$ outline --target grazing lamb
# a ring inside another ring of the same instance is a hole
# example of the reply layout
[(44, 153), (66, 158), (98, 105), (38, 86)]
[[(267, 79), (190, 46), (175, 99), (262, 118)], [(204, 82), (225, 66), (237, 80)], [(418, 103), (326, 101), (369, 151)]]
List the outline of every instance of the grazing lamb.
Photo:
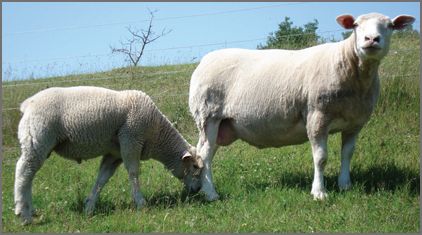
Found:
[(391, 20), (386, 16), (376, 13), (359, 16), (356, 20), (350, 15), (337, 16), (337, 22), (346, 29), (353, 29), (352, 35), (344, 41), (320, 45), (301, 50), (261, 50), (229, 49), (217, 50), (206, 55), (193, 73), (190, 84), (189, 101), (190, 110), (200, 132), (197, 147), (198, 154), (202, 157), (205, 165), (201, 174), (202, 190), (210, 201), (218, 199), (212, 180), (211, 163), (218, 146), (227, 146), (238, 138), (258, 148), (275, 147), (299, 144), (310, 141), (312, 148), (314, 167), (314, 177), (311, 193), (315, 199), (323, 199), (327, 196), (323, 178), (323, 171), (327, 158), (327, 141), (329, 133), (342, 132), (341, 168), (338, 183), (341, 190), (351, 187), (350, 174), (350, 161), (358, 134), (371, 115), (379, 93), (378, 69), (381, 60), (388, 52), (392, 30), (401, 29), (414, 22), (414, 17), (402, 14)]
[(196, 151), (171, 124), (167, 118), (160, 112), (149, 96), (142, 92), (133, 90), (117, 91), (95, 87), (70, 87), (68, 88), (49, 88), (38, 93), (24, 101), (21, 106), (23, 116), (19, 124), (18, 135), (21, 146), (22, 154), (17, 163), (16, 169), (14, 194), (15, 206), (15, 214), (20, 215), (24, 224), (31, 223), (33, 210), (32, 203), (32, 179), (53, 150), (65, 158), (76, 160), (78, 162), (103, 155), (97, 180), (85, 204), (85, 213), (92, 214), (101, 190), (120, 164), (123, 162), (129, 174), (129, 179), (132, 189), (132, 196), (138, 210), (145, 202), (140, 189), (138, 176), (140, 160), (146, 160), (152, 157), (164, 164), (176, 178), (182, 179), (188, 191), (200, 191), (200, 172), (203, 167), (202, 159), (196, 155)]

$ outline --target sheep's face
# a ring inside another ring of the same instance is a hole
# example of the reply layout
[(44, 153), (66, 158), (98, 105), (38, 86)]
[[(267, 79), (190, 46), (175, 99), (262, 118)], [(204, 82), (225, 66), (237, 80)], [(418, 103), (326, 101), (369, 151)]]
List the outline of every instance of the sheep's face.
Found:
[(197, 193), (201, 188), (201, 173), (204, 167), (204, 165), (202, 159), (197, 155), (195, 150), (191, 150), (193, 151), (187, 152), (185, 153), (182, 158), (184, 171), (183, 181), (185, 185), (186, 190), (191, 193)]
[(355, 20), (351, 15), (342, 15), (337, 18), (337, 22), (345, 28), (348, 29), (353, 29), (356, 43), (355, 48), (357, 55), (363, 60), (373, 59), (380, 60), (388, 53), (391, 35), (393, 30), (397, 29), (401, 29), (408, 25), (413, 23), (415, 19), (411, 16), (401, 15), (391, 20), (386, 16), (376, 13), (370, 13), (372, 14), (361, 15)]

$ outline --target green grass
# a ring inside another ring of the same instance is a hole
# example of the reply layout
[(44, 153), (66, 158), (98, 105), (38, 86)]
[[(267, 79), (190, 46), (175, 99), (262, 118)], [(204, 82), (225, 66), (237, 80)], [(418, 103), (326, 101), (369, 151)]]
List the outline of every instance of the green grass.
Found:
[[(213, 162), (214, 180), (221, 199), (211, 203), (205, 202), (201, 194), (182, 200), (182, 183), (175, 178), (158, 162), (151, 160), (142, 163), (140, 176), (142, 190), (148, 203), (139, 213), (133, 209), (126, 171), (121, 166), (103, 190), (94, 215), (87, 218), (83, 213), (83, 200), (88, 194), (96, 178), (100, 158), (78, 164), (62, 158), (53, 153), (35, 177), (33, 188), (33, 200), (38, 214), (33, 225), (23, 226), (13, 212), (13, 189), (15, 164), (20, 154), (16, 133), (20, 115), (18, 110), (3, 110), (3, 147), (2, 172), (3, 232), (307, 232), (357, 232), (361, 233), (382, 232), (420, 232), (420, 188), (419, 109), (420, 105), (419, 82), (419, 37), (393, 38), (390, 53), (384, 60), (380, 69), (382, 89), (378, 105), (371, 119), (360, 134), (352, 162), (352, 174), (353, 187), (348, 192), (340, 192), (336, 183), (340, 164), (340, 134), (332, 135), (329, 140), (329, 159), (324, 172), (329, 198), (324, 202), (313, 201), (310, 192), (313, 176), (313, 166), (309, 143), (295, 146), (259, 150), (240, 141), (218, 150)], [(190, 76), (196, 65), (183, 65), (140, 68), (130, 71), (124, 68), (102, 73), (37, 80), (3, 83), (3, 108), (15, 108), (26, 98), (42, 89), (53, 86), (95, 85), (115, 89), (140, 89), (150, 95), (164, 114), (171, 120), (190, 143), (196, 145), (197, 130), (188, 110), (188, 91)], [(180, 72), (164, 74), (173, 71)]]

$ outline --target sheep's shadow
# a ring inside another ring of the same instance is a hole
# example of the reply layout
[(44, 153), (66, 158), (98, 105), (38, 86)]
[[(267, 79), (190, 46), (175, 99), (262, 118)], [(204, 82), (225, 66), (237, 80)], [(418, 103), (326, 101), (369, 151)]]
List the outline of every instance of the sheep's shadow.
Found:
[[(184, 191), (181, 193), (169, 193), (163, 192), (155, 193), (152, 195), (145, 197), (146, 203), (143, 208), (163, 208), (167, 209), (176, 207), (185, 203), (198, 203), (202, 204), (206, 202), (206, 201), (202, 194), (190, 194)], [(96, 204), (95, 208), (94, 215), (109, 215), (113, 214), (117, 210), (135, 210), (135, 205), (131, 200), (125, 201), (119, 201), (117, 202), (107, 198), (103, 199), (100, 197)], [(70, 209), (75, 212), (82, 214), (84, 213), (84, 204), (85, 198), (79, 197), (69, 205)]]
[[(399, 168), (392, 163), (389, 163), (385, 165), (377, 165), (364, 169), (358, 167), (351, 170), (351, 175), (352, 185), (361, 185), (365, 194), (372, 194), (378, 191), (388, 191), (393, 192), (400, 189), (400, 188), (407, 187), (410, 195), (419, 195), (420, 191), (420, 175), (417, 173), (408, 171)], [(269, 187), (283, 187), (298, 188), (311, 191), (313, 176), (305, 172), (281, 172), (278, 180), (275, 184), (270, 182), (266, 183), (253, 183), (248, 185), (246, 189), (264, 190)], [(328, 191), (332, 191), (339, 192), (339, 188), (337, 182), (337, 175), (330, 175), (325, 177), (324, 178), (326, 187)]]

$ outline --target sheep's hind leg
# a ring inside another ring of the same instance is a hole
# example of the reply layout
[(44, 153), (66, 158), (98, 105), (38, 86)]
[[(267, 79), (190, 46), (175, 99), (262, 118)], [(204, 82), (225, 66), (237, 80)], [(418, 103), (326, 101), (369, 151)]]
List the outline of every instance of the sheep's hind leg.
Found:
[(357, 135), (358, 137), (358, 132), (354, 133), (350, 133), (342, 132), (342, 140), (341, 161), (341, 166), (340, 173), (338, 179), (338, 183), (340, 190), (346, 190), (350, 188), (351, 187), (350, 172), (350, 162), (354, 151)]
[(49, 152), (44, 149), (40, 149), (38, 153), (33, 149), (31, 143), (30, 147), (22, 147), (22, 154), (18, 161), (17, 160), (15, 175), (14, 195), (15, 209), (15, 214), (20, 216), (24, 225), (32, 223), (32, 217), (34, 210), (32, 202), (32, 183), (36, 173), (41, 167), (43, 163), (49, 154)]
[(118, 167), (122, 162), (122, 159), (113, 156), (108, 154), (109, 155), (104, 155), (101, 162), (99, 171), (97, 179), (95, 184), (92, 189), (91, 193), (85, 201), (85, 206), (84, 210), (85, 214), (90, 215), (92, 215), (93, 211), (94, 211), (96, 202), (99, 196), (101, 191), (104, 186), (115, 172)]
[(211, 201), (218, 200), (219, 196), (216, 191), (213, 183), (211, 165), (213, 157), (217, 149), (216, 141), (217, 141), (218, 130), (220, 121), (207, 121), (203, 128), (200, 128), (199, 141), (197, 147), (199, 154), (202, 158), (204, 163), (204, 168), (201, 174), (201, 182), (202, 184), (201, 191), (205, 193), (206, 200)]

